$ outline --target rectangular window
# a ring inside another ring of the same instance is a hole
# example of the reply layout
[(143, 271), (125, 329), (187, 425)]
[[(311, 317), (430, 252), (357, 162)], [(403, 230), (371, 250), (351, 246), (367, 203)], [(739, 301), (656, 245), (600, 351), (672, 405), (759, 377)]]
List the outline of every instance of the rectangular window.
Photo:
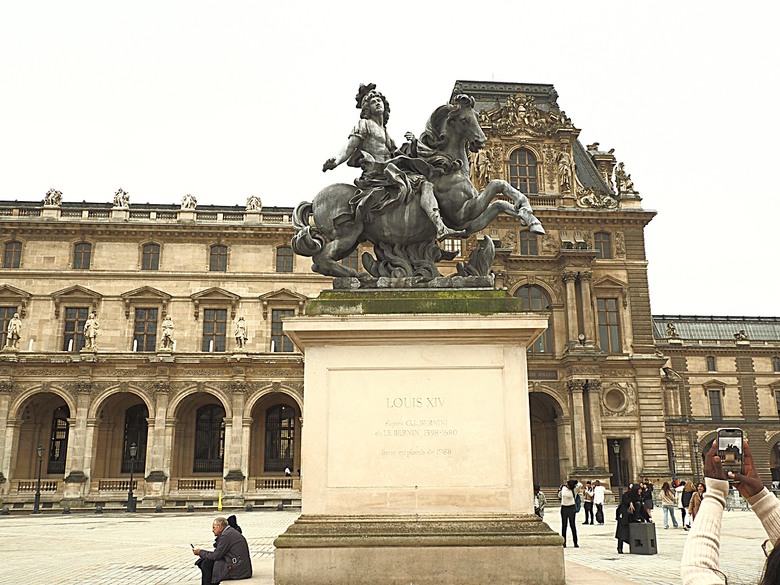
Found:
[(85, 307), (79, 307), (75, 308), (65, 308), (65, 324), (62, 350), (67, 351), (78, 352), (84, 347), (85, 343), (83, 329), (89, 314), (89, 309)]
[(227, 309), (205, 309), (203, 313), (203, 336), (202, 351), (207, 352), (224, 352), (226, 348)]
[(74, 249), (74, 254), (73, 269), (89, 269), (91, 262), (91, 253), (92, 245), (89, 243), (84, 242), (75, 244)]
[(3, 264), (3, 268), (20, 268), (22, 244), (17, 241), (6, 242), (4, 247)]
[(596, 232), (594, 236), (596, 256), (597, 259), (612, 259), (611, 234), (604, 232)]
[(227, 272), (227, 255), (228, 251), (227, 246), (221, 245), (214, 245), (210, 247), (210, 252), (209, 271)]
[(599, 338), (601, 349), (609, 354), (621, 353), (620, 328), (618, 306), (618, 299), (614, 298), (601, 298), (597, 299)]
[(291, 340), (283, 332), (283, 327), (282, 318), (287, 317), (294, 316), (295, 312), (294, 310), (272, 310), (272, 333), (271, 337), (272, 341), (272, 352), (293, 352), (294, 348)]
[(160, 247), (158, 244), (144, 244), (142, 251), (142, 270), (146, 270), (155, 271), (159, 269)]
[(776, 401), (778, 413), (779, 418), (780, 416), (780, 388), (776, 388), (773, 390)]
[(158, 316), (158, 308), (135, 308), (134, 335), (133, 350), (139, 352), (151, 352), (156, 350), (156, 336)]
[(710, 410), (712, 419), (716, 421), (723, 419), (722, 413), (721, 392), (720, 388), (715, 390), (708, 390), (708, 395), (710, 406)]
[(520, 254), (524, 256), (534, 256), (538, 255), (538, 243), (537, 236), (529, 231), (522, 231), (520, 234)]
[(5, 307), (0, 307), (0, 349), (6, 346), (8, 323), (17, 311), (17, 307), (3, 306)]
[(276, 249), (276, 272), (281, 273), (289, 273), (293, 272), (293, 250), (289, 247), (280, 247)]

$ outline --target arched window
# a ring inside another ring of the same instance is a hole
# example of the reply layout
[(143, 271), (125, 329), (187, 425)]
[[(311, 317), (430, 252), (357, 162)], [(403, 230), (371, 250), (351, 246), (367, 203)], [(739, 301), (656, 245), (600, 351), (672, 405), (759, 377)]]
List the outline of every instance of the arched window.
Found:
[(69, 429), (68, 417), (69, 413), (67, 406), (60, 406), (54, 411), (52, 419), (50, 444), (47, 468), (47, 473), (52, 474), (64, 473), (66, 460)]
[(526, 194), (533, 194), (538, 193), (538, 176), (537, 161), (535, 156), (531, 151), (524, 149), (519, 149), (512, 152), (509, 159), (510, 163), (509, 172), (510, 184)]
[(707, 356), (706, 359), (706, 363), (707, 371), (710, 372), (715, 372), (716, 370), (716, 364), (715, 357), (713, 356)]
[[(132, 464), (134, 472), (144, 471), (147, 439), (147, 426), (148, 410), (145, 404), (139, 404), (127, 409), (125, 417), (123, 446), (121, 470), (122, 473), (130, 473)], [(133, 463), (130, 453), (130, 448), (133, 443), (137, 448), (137, 452), (134, 463)]]
[(196, 411), (195, 444), (193, 472), (222, 472), (223, 468), (224, 446), (225, 431), (224, 426), (225, 411), (222, 406), (213, 404), (201, 407)]
[(520, 231), (519, 241), (520, 251), (520, 255), (527, 256), (534, 256), (538, 255), (538, 240), (537, 235), (528, 230)]
[(611, 234), (607, 232), (598, 232), (594, 234), (594, 242), (596, 254), (596, 258), (601, 259), (610, 259), (613, 257), (612, 253)]
[(293, 251), (291, 247), (287, 246), (283, 246), (276, 248), (276, 273), (289, 273), (293, 272)]
[(295, 447), (295, 411), (292, 407), (285, 405), (278, 405), (271, 408), (267, 411), (266, 419), (264, 471), (269, 472), (284, 471), (285, 467), (293, 468)]
[(773, 372), (778, 373), (780, 373), (780, 357), (774, 357), (773, 356), (772, 361)]
[(74, 246), (73, 269), (89, 269), (91, 262), (91, 256), (92, 244), (87, 242), (78, 242)]
[(20, 268), (21, 259), (22, 243), (18, 241), (10, 241), (5, 243), (4, 247), (3, 262), (2, 268)]
[[(515, 296), (521, 299), (522, 310), (531, 312), (544, 311), (550, 311), (550, 300), (545, 290), (538, 286), (534, 285), (528, 285), (520, 287), (516, 292)], [(550, 324), (544, 333), (529, 347), (528, 352), (532, 354), (549, 354), (553, 352), (552, 335), (552, 326)]]
[(160, 245), (155, 243), (148, 243), (143, 245), (142, 250), (142, 270), (155, 271), (159, 269), (160, 251)]
[(210, 247), (209, 268), (210, 271), (221, 272), (227, 272), (227, 262), (228, 248), (224, 245), (213, 245)]

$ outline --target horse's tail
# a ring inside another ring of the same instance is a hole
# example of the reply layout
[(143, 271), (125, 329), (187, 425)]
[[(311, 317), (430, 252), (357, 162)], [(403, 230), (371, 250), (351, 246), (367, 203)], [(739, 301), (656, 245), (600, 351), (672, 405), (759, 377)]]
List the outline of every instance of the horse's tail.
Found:
[(313, 212), (312, 203), (304, 201), (297, 206), (293, 212), (292, 221), (296, 232), (291, 241), (291, 246), (294, 252), (301, 256), (311, 257), (321, 251), (325, 243), (324, 239), (317, 228), (313, 228), (308, 221)]

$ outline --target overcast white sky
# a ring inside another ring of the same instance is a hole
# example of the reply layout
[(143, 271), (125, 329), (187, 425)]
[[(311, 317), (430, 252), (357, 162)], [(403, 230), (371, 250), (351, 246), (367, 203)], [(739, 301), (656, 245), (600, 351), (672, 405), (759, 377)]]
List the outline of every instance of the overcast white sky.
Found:
[(431, 110), (447, 101), (456, 79), (553, 83), (584, 144), (597, 141), (625, 162), (646, 207), (659, 212), (646, 231), (652, 309), (655, 314), (780, 315), (774, 292), (778, 285), (777, 244), (771, 242), (780, 214), (776, 182), (778, 122), (778, 8), (773, 3), (700, 2), (464, 1), (436, 2), (221, 2), (156, 0), (128, 2), (6, 2), (0, 14), (0, 200), (40, 200), (51, 186), (61, 190), (65, 201), (111, 201), (117, 187), (129, 191), (131, 203), (179, 203), (186, 192), (196, 196), (200, 204), (244, 205), (249, 195), (259, 195), (266, 206), (294, 206), (331, 182), (354, 180), (357, 171), (343, 167), (323, 176), (322, 161), (336, 153), (358, 117), (353, 98), (360, 82), (375, 81), (391, 102), (390, 133), (400, 142), (405, 130), (420, 133)]

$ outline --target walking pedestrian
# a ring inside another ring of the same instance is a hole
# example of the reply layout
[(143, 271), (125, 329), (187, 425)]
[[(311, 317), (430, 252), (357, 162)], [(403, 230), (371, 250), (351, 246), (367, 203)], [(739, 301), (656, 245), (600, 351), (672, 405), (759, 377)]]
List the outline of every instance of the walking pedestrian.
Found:
[(539, 516), (543, 521), (546, 504), (546, 497), (544, 493), (540, 490), (539, 484), (534, 484), (533, 488), (534, 490), (534, 510), (535, 514)]
[(593, 503), (596, 510), (595, 517), (596, 522), (600, 525), (604, 525), (604, 516), (603, 507), (605, 499), (605, 494), (606, 490), (604, 486), (602, 486), (599, 480), (595, 480), (594, 487)]
[(663, 510), (663, 519), (664, 529), (668, 529), (669, 525), (668, 521), (670, 515), (675, 529), (679, 527), (674, 512), (676, 505), (675, 491), (670, 486), (669, 482), (664, 482), (661, 489), (660, 499)]
[[(693, 494), (696, 490), (695, 485), (692, 481), (688, 482), (685, 482), (683, 490), (681, 494), (681, 503), (685, 511), (688, 512), (690, 504)], [(684, 518), (684, 530), (688, 530), (690, 528), (692, 520), (689, 512)]]
[(593, 487), (590, 481), (587, 481), (582, 495), (583, 499), (583, 504), (585, 512), (585, 518), (584, 525), (594, 525), (593, 504), (594, 492)]
[(692, 526), (696, 516), (698, 513), (706, 488), (705, 484), (700, 482), (697, 486), (696, 490), (693, 494), (690, 502), (688, 511), (691, 518), (690, 522), (691, 526)]
[(567, 482), (561, 485), (558, 495), (561, 501), (561, 511), (562, 533), (564, 540), (564, 549), (567, 545), (567, 526), (571, 528), (572, 538), (575, 549), (579, 547), (576, 525), (576, 503), (575, 499), (581, 492), (582, 486), (576, 479), (569, 479)]

